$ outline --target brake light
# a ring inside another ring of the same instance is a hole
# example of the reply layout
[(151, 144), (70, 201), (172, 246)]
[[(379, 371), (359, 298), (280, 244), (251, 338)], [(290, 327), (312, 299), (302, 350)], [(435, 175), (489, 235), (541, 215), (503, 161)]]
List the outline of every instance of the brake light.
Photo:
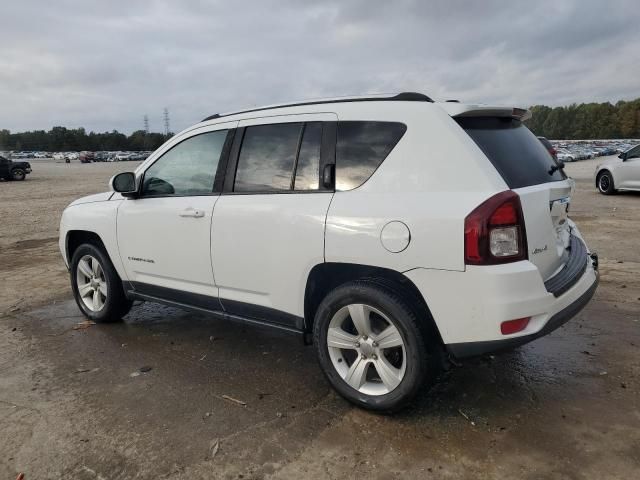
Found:
[(519, 196), (515, 192), (508, 190), (495, 195), (484, 202), (471, 212), (465, 219), (465, 264), (470, 265), (487, 265), (500, 264), (524, 260), (528, 258), (527, 251), (525, 225)]

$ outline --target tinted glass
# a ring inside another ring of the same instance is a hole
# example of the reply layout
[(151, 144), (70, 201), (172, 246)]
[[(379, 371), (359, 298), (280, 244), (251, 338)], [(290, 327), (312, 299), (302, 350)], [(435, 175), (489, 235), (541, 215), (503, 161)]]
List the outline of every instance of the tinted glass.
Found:
[(406, 130), (406, 126), (400, 123), (386, 122), (352, 121), (338, 122), (336, 152), (336, 190), (351, 190), (363, 184), (375, 171), (396, 145)]
[(539, 140), (547, 149), (548, 150), (552, 149), (553, 147), (549, 140), (544, 137), (537, 137)]
[(630, 149), (627, 153), (626, 159), (640, 158), (640, 145), (639, 145), (634, 148)]
[(305, 124), (302, 142), (300, 148), (298, 158), (294, 188), (296, 190), (317, 190), (319, 187), (319, 180), (320, 156), (322, 133), (322, 125), (318, 122), (314, 122)]
[(246, 128), (239, 156), (234, 187), (234, 191), (243, 192), (277, 191), (290, 189), (292, 176), (302, 124), (298, 123), (287, 123), (285, 124), (278, 124), (254, 126)]
[(150, 195), (200, 195), (212, 193), (215, 174), (227, 134), (227, 130), (206, 133), (189, 138), (175, 146), (161, 157), (144, 173), (143, 194)]
[(470, 117), (455, 119), (459, 123), (485, 154), (510, 188), (518, 188), (555, 181), (560, 181), (567, 178), (561, 170), (556, 170), (551, 173), (551, 167), (558, 166), (545, 147), (532, 132), (517, 120), (505, 117)]

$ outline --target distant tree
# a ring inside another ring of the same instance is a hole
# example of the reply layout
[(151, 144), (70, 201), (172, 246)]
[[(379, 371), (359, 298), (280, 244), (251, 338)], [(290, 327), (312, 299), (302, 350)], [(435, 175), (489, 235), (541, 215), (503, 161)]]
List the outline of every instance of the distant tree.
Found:
[[(85, 150), (94, 151), (105, 150), (109, 151), (128, 150), (155, 150), (165, 142), (165, 137), (163, 133), (147, 133), (141, 129), (128, 136), (115, 130), (101, 133), (91, 132), (87, 134), (84, 128), (70, 129), (60, 126), (56, 126), (47, 132), (43, 130), (12, 133), (7, 129), (0, 130), (0, 151), (8, 150), (45, 151), (55, 152), (60, 151), (78, 151)], [(174, 136), (171, 132), (168, 137)]]
[(551, 139), (596, 139), (619, 138), (640, 138), (640, 98), (632, 101), (620, 101), (613, 105), (609, 102), (603, 103), (572, 104), (568, 106), (550, 107), (542, 105), (531, 106), (532, 118), (527, 121), (527, 126), (537, 135), (544, 136)]

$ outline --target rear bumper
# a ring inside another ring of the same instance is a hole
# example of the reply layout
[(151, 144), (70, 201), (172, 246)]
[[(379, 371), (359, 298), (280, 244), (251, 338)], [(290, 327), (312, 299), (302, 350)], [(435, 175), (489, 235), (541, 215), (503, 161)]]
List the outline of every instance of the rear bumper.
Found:
[(540, 331), (532, 334), (500, 340), (488, 341), (459, 343), (446, 345), (448, 352), (456, 358), (460, 359), (509, 350), (527, 343), (550, 333), (563, 325), (580, 312), (592, 298), (597, 288), (599, 277), (597, 276), (591, 287), (576, 300), (572, 303), (551, 317)]
[[(563, 282), (544, 282), (536, 266), (528, 261), (492, 266), (468, 266), (464, 272), (423, 269), (416, 269), (403, 273), (412, 281), (422, 294), (429, 308), (445, 347), (455, 356), (461, 358), (507, 349), (529, 342), (553, 331), (579, 312), (591, 299), (598, 285), (597, 257), (585, 248), (575, 249), (581, 258), (559, 277)], [(501, 331), (501, 322), (530, 317), (528, 325), (520, 332), (505, 335)], [(581, 238), (576, 228), (576, 235)]]

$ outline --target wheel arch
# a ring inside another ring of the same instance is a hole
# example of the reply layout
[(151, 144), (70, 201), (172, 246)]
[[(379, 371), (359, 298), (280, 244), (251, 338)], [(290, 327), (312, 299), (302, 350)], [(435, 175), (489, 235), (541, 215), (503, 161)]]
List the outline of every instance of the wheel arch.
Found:
[(600, 187), (598, 186), (600, 178), (603, 174), (608, 173), (611, 177), (613, 181), (614, 188), (617, 183), (616, 178), (614, 172), (614, 170), (607, 166), (603, 166), (596, 174), (595, 179), (595, 186), (596, 188)]
[(66, 233), (65, 246), (65, 251), (69, 265), (71, 264), (71, 260), (76, 249), (84, 243), (91, 243), (101, 248), (108, 253), (104, 243), (100, 236), (95, 232), (84, 230), (70, 230)]
[(348, 263), (327, 262), (314, 266), (309, 273), (305, 287), (304, 306), (305, 330), (310, 333), (313, 329), (313, 323), (316, 311), (324, 298), (330, 291), (341, 285), (351, 281), (360, 280), (370, 280), (392, 290), (407, 300), (415, 310), (415, 312), (421, 320), (420, 325), (428, 335), (436, 335), (439, 342), (443, 344), (441, 335), (423, 295), (412, 281), (400, 272), (385, 268), (367, 265)]

